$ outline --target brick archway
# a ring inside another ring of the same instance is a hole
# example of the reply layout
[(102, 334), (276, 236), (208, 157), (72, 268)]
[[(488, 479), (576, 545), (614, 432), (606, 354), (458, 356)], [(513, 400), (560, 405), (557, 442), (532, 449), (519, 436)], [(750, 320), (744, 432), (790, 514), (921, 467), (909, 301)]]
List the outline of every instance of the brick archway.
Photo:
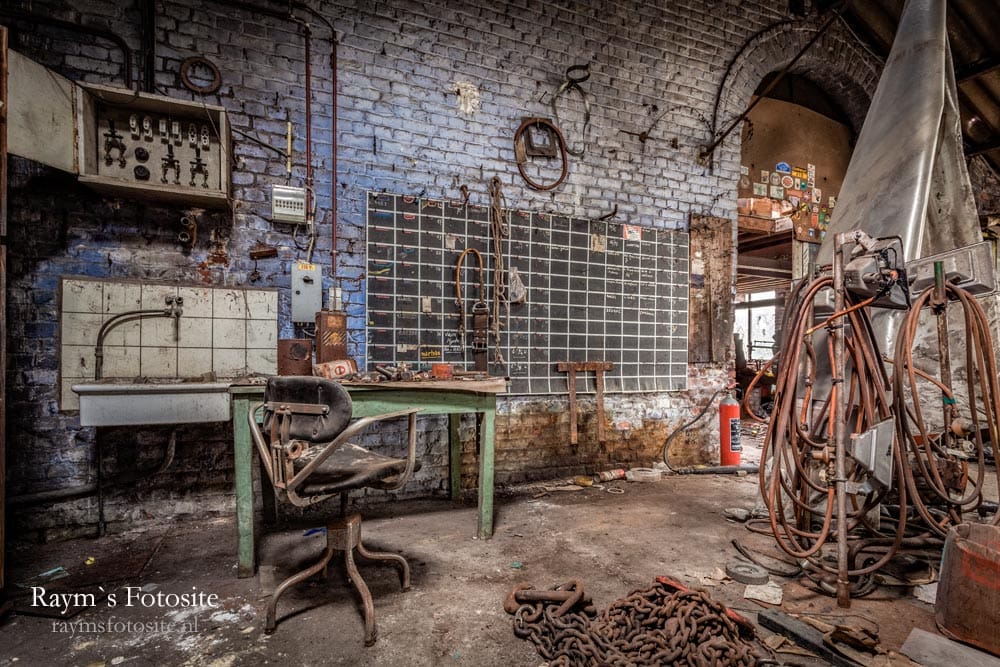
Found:
[[(825, 87), (833, 96), (838, 98), (855, 134), (860, 131), (882, 69), (882, 63), (862, 48), (840, 23), (835, 23), (802, 57), (790, 71)], [(807, 23), (782, 22), (760, 32), (747, 42), (731, 63), (722, 82), (715, 112), (715, 129), (719, 132), (747, 108), (756, 89), (765, 76), (785, 67), (816, 33), (818, 23), (814, 20)], [(714, 159), (717, 164), (738, 165), (740, 145), (738, 132), (733, 132), (716, 150)]]

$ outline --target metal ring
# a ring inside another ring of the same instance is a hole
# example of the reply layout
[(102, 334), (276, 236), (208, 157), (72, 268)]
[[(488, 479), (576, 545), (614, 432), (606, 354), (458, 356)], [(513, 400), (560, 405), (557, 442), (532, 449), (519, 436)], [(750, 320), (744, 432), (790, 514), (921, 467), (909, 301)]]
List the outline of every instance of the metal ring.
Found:
[[(182, 84), (191, 91), (204, 95), (213, 94), (218, 91), (221, 85), (222, 79), (220, 71), (214, 63), (202, 56), (191, 56), (181, 62), (179, 70), (179, 74)], [(213, 79), (209, 84), (201, 86), (195, 83), (191, 80), (190, 75), (191, 67), (199, 66), (207, 68), (212, 74)]]
[[(532, 189), (542, 191), (552, 190), (564, 181), (568, 172), (568, 163), (565, 139), (557, 126), (549, 119), (534, 117), (524, 119), (516, 131), (514, 137), (515, 158), (520, 175)], [(525, 158), (522, 134), (534, 125), (546, 126), (556, 138), (560, 148), (561, 166), (560, 176), (553, 182), (546, 184), (539, 183), (531, 179), (525, 171), (526, 156)]]
[[(582, 65), (575, 65), (571, 66), (566, 70), (565, 77), (567, 81), (578, 84), (588, 80), (590, 75), (589, 68), (589, 63)], [(583, 72), (582, 75), (574, 74), (577, 72)]]

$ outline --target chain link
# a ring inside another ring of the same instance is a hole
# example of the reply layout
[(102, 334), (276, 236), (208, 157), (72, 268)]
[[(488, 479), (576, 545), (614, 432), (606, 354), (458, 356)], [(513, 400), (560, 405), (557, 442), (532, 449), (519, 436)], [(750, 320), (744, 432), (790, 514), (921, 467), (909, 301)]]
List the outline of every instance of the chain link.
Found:
[[(724, 606), (702, 591), (681, 589), (660, 581), (648, 589), (635, 591), (598, 615), (578, 581), (550, 590), (550, 594), (532, 590), (530, 597), (551, 599), (524, 601), (526, 588), (522, 585), (513, 590), (505, 607), (510, 612), (512, 599), (521, 602), (514, 612), (514, 635), (533, 642), (539, 655), (553, 667), (587, 665), (617, 667), (653, 664), (701, 667), (710, 665), (744, 667), (757, 666), (759, 658), (753, 653), (754, 645), (740, 636), (740, 629)], [(575, 605), (564, 611), (567, 589), (577, 592)]]

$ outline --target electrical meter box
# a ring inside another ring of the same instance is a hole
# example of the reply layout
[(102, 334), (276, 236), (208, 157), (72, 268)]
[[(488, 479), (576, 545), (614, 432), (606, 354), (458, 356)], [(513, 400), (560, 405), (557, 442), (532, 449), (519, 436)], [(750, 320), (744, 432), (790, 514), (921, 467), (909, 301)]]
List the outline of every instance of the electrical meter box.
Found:
[(297, 262), (292, 266), (291, 281), (291, 321), (297, 323), (315, 323), (316, 313), (322, 309), (323, 292), (321, 267), (311, 263), (303, 262)]
[(230, 200), (231, 144), (227, 117), (224, 107), (100, 85), (73, 82), (18, 53), (8, 51), (8, 94), (10, 152), (77, 175), (82, 184), (110, 195), (166, 202), (201, 208), (228, 208)]
[(271, 218), (273, 222), (298, 223), (305, 223), (307, 219), (306, 202), (306, 189), (302, 187), (297, 187), (277, 185), (272, 185), (271, 194)]

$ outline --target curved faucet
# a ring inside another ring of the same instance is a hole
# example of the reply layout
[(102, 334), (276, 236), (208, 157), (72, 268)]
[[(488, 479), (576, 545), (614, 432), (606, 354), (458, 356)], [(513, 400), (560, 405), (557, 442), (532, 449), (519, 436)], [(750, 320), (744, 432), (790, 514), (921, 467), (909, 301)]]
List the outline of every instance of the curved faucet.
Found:
[(165, 300), (166, 306), (163, 310), (150, 309), (127, 311), (116, 315), (105, 322), (99, 330), (95, 350), (95, 380), (103, 379), (104, 341), (106, 336), (110, 329), (123, 322), (146, 317), (174, 317), (175, 340), (179, 340), (179, 319), (183, 312), (183, 297), (175, 296), (166, 296)]

